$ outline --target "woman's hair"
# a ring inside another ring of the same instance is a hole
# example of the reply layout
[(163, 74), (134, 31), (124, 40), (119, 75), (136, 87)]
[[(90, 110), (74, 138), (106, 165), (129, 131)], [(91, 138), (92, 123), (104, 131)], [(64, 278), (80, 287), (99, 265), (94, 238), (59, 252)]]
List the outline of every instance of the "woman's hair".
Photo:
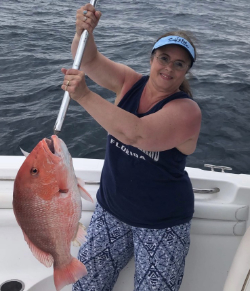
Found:
[[(161, 39), (161, 38), (166, 37), (172, 35), (179, 36), (186, 39), (193, 47), (195, 52), (195, 60), (197, 54), (195, 46), (192, 40), (191, 41), (191, 36), (188, 35), (187, 32), (181, 31), (173, 31), (165, 34), (158, 38), (156, 42), (155, 43)], [(185, 78), (179, 89), (184, 92), (188, 94), (191, 98), (193, 97), (192, 94), (190, 86), (188, 81), (185, 76)], [(154, 54), (156, 50), (155, 49), (152, 53), (151, 57), (153, 57)]]

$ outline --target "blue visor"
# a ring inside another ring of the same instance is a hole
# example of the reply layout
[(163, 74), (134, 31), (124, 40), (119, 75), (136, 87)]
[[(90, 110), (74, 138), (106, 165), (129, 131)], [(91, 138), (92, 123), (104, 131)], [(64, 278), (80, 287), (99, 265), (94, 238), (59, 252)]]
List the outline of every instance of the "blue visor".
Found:
[(160, 40), (156, 42), (152, 50), (152, 52), (156, 49), (157, 49), (163, 46), (171, 44), (179, 45), (185, 48), (189, 53), (192, 58), (192, 62), (196, 61), (195, 60), (195, 51), (193, 46), (185, 39), (179, 36), (169, 35), (171, 36), (164, 37), (160, 39)]

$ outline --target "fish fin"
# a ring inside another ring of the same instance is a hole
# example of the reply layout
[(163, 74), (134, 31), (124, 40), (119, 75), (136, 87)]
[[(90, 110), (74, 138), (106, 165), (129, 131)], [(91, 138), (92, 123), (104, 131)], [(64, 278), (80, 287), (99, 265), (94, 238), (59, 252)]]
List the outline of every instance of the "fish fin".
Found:
[(86, 275), (87, 275), (87, 270), (84, 264), (75, 258), (73, 256), (71, 262), (67, 265), (65, 267), (65, 265), (61, 268), (55, 267), (54, 270), (54, 280), (55, 286), (57, 291), (59, 291), (66, 285), (74, 283), (82, 277)]
[(86, 190), (84, 187), (85, 184), (84, 181), (79, 178), (77, 178), (78, 187), (81, 197), (88, 201), (92, 202), (93, 204), (94, 202), (91, 196)]
[(20, 149), (25, 157), (26, 157), (30, 154), (29, 153), (25, 151), (20, 147)]
[(38, 261), (39, 261), (47, 267), (51, 267), (54, 262), (54, 260), (51, 254), (45, 252), (41, 250), (33, 244), (25, 233), (23, 231), (25, 241), (26, 241), (29, 246), (30, 249), (33, 254)]
[(80, 245), (86, 241), (86, 237), (85, 237), (87, 233), (86, 232), (86, 228), (83, 224), (79, 222), (77, 231), (76, 235), (73, 240), (73, 245), (75, 246), (79, 246), (77, 247), (82, 246)]

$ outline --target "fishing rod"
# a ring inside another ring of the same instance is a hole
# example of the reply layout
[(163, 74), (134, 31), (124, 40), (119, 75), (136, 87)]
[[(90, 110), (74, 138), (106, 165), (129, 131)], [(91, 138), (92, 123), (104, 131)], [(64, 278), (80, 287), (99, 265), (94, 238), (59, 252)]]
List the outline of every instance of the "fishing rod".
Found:
[[(57, 118), (54, 128), (54, 135), (58, 135), (61, 130), (66, 114), (69, 105), (70, 99), (70, 97), (68, 91), (65, 91), (64, 95), (59, 112)], [(72, 68), (78, 70), (80, 67), (81, 62), (83, 54), (85, 49), (89, 34), (87, 30), (84, 30), (82, 34), (80, 39), (75, 57)], [(97, 1), (99, 0), (90, 0), (90, 4), (96, 7)]]

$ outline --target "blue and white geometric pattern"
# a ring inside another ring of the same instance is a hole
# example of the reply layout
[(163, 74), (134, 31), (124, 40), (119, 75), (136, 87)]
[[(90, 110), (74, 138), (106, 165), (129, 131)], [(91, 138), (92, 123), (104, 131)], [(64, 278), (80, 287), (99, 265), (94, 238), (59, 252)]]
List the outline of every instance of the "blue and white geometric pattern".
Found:
[(190, 238), (190, 223), (184, 224), (165, 229), (151, 229), (139, 228), (133, 229), (134, 249), (136, 269), (135, 272), (135, 291), (178, 291), (183, 277), (185, 262), (185, 258), (189, 250)]
[(87, 241), (80, 248), (78, 257), (86, 266), (88, 274), (73, 285), (73, 291), (112, 291), (120, 272), (127, 264), (134, 254), (135, 258), (135, 264), (134, 291), (178, 291), (183, 277), (185, 262), (185, 258), (189, 250), (190, 238), (190, 223), (180, 225), (165, 229), (152, 229), (133, 227), (126, 224), (120, 221), (106, 211), (98, 204), (98, 202), (88, 228)]

